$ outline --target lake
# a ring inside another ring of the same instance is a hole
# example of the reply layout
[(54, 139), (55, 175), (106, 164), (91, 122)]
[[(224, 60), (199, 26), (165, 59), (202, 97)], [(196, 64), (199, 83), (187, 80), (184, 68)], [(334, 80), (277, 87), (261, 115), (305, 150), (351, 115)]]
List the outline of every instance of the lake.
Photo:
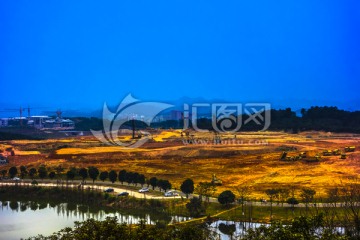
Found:
[(145, 219), (147, 223), (153, 224), (157, 221), (162, 221), (166, 223), (177, 221), (184, 221), (190, 219), (185, 217), (150, 214), (133, 215), (116, 212), (112, 212), (96, 209), (92, 209), (87, 206), (67, 203), (56, 204), (46, 203), (39, 203), (31, 201), (2, 201), (0, 204), (0, 239), (9, 240), (31, 237), (40, 234), (47, 236), (66, 227), (74, 227), (74, 221), (83, 221), (89, 218), (93, 218), (98, 220), (102, 220), (109, 216), (117, 216), (120, 222), (129, 224), (138, 223), (141, 219)]
[[(82, 221), (91, 218), (102, 220), (109, 216), (118, 218), (121, 223), (135, 224), (144, 219), (150, 224), (155, 224), (158, 220), (164, 223), (179, 222), (188, 220), (191, 218), (179, 216), (170, 216), (166, 214), (148, 213), (141, 213), (134, 214), (117, 212), (113, 210), (103, 210), (98, 208), (94, 208), (84, 205), (68, 203), (49, 203), (29, 201), (0, 201), (0, 239), (9, 240), (25, 238), (36, 236), (40, 234), (47, 236), (66, 227), (74, 227), (74, 221)], [(256, 223), (226, 221), (219, 220), (212, 223), (209, 228), (215, 232), (221, 239), (226, 240), (232, 238), (229, 236), (240, 236), (244, 235), (247, 229), (259, 227), (262, 224)]]

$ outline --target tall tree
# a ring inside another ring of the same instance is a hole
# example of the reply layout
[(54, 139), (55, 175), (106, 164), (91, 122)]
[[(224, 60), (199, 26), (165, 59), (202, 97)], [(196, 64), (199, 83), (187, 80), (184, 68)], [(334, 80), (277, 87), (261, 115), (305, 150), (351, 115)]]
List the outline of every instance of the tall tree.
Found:
[(47, 171), (45, 166), (40, 166), (38, 169), (38, 175), (40, 179), (43, 179), (47, 177)]
[(184, 180), (180, 187), (181, 191), (185, 194), (186, 194), (186, 198), (188, 198), (188, 195), (193, 193), (194, 191), (194, 183), (192, 179), (187, 179), (185, 180)]
[(126, 170), (121, 170), (120, 172), (119, 170), (118, 178), (122, 185), (126, 180), (126, 172), (127, 174)]
[(88, 176), (88, 170), (86, 168), (82, 168), (79, 170), (79, 175), (81, 176), (83, 183)]
[(154, 190), (158, 183), (158, 179), (155, 177), (151, 177), (149, 181), (150, 185), (151, 185), (153, 190)]
[(139, 182), (138, 183), (139, 177), (140, 174), (136, 172), (134, 173), (133, 174), (133, 182), (135, 185), (136, 187), (137, 185)]
[(277, 189), (272, 188), (274, 189), (268, 189), (264, 192), (268, 195), (270, 202), (270, 211), (271, 209), (270, 217), (272, 217), (272, 205), (274, 200), (279, 193), (279, 190)]
[(109, 179), (113, 184), (117, 179), (117, 172), (113, 170), (112, 169), (109, 173)]
[(17, 175), (18, 171), (16, 167), (12, 167), (7, 171), (9, 172), (9, 176), (12, 178), (13, 178)]
[(29, 175), (33, 180), (34, 178), (34, 177), (37, 173), (37, 172), (36, 168), (31, 168), (29, 171)]
[(27, 169), (26, 166), (22, 165), (21, 167), (20, 165), (20, 170), (21, 178), (24, 178), (25, 177), (27, 173)]
[(290, 194), (290, 189), (286, 188), (282, 188), (280, 189), (279, 190), (279, 198), (282, 204), (283, 207), (283, 203), (289, 198)]
[(142, 186), (144, 185), (146, 180), (144, 175), (143, 174), (139, 174), (137, 182)]
[(160, 179), (161, 180), (158, 180), (157, 186), (161, 189), (165, 191), (165, 192), (169, 189), (171, 189), (171, 185), (172, 186), (170, 182), (168, 180), (164, 180)]
[(55, 178), (56, 174), (54, 171), (51, 171), (49, 174), (49, 178), (52, 180)]
[(236, 191), (238, 192), (239, 196), (239, 201), (241, 202), (242, 206), (242, 212), (244, 215), (244, 203), (249, 195), (250, 195), (251, 190), (250, 186), (246, 185), (240, 185), (236, 187)]
[(93, 184), (97, 178), (99, 174), (99, 170), (95, 167), (92, 166), (88, 168), (88, 172), (89, 176), (93, 181)]
[(66, 174), (67, 180), (73, 180), (75, 177), (75, 172), (71, 170), (69, 170), (69, 172), (68, 170)]
[(314, 200), (314, 196), (316, 193), (317, 192), (313, 189), (309, 188), (303, 188), (301, 191), (300, 197), (301, 197), (303, 202), (305, 203), (306, 209), (307, 211), (308, 207), (308, 204)]
[(190, 202), (186, 204), (186, 207), (189, 212), (190, 216), (195, 217), (200, 217), (201, 215), (201, 214), (205, 213), (205, 208), (202, 203), (202, 200), (200, 198), (194, 197), (190, 200)]
[(129, 184), (133, 183), (134, 179), (134, 173), (132, 172), (126, 172), (125, 178), (125, 182), (127, 182)]
[(201, 200), (204, 195), (205, 197), (208, 202), (210, 201), (210, 197), (216, 192), (216, 186), (210, 182), (201, 182), (197, 185), (196, 190), (197, 194), (198, 193)]
[(104, 181), (108, 178), (109, 173), (106, 171), (102, 171), (104, 172), (101, 172), (99, 177), (101, 181), (105, 182)]

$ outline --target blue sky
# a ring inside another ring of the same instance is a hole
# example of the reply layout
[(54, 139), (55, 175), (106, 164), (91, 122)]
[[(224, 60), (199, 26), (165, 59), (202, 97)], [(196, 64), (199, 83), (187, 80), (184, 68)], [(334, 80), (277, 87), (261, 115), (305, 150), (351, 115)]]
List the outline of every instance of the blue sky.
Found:
[(314, 105), (336, 105), (344, 109), (360, 110), (359, 84), (360, 76), (360, 1), (208, 1), (16, 1), (0, 1), (0, 73), (1, 93), (0, 108), (27, 106), (69, 109), (100, 109), (105, 102), (116, 106), (128, 93), (139, 99), (149, 101), (172, 101), (184, 97), (246, 102), (250, 101), (269, 102), (275, 106), (299, 108)]

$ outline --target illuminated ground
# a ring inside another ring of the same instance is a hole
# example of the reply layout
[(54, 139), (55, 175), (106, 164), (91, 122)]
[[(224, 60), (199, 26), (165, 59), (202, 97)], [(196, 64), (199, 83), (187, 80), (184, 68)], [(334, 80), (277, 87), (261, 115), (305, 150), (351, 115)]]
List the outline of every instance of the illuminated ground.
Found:
[[(213, 173), (223, 181), (223, 185), (217, 188), (217, 192), (246, 184), (252, 187), (252, 197), (260, 198), (265, 196), (264, 190), (273, 187), (287, 187), (294, 186), (298, 189), (305, 186), (315, 188), (318, 197), (325, 196), (326, 190), (340, 184), (347, 184), (358, 180), (360, 172), (360, 135), (350, 134), (335, 134), (320, 132), (309, 132), (298, 134), (289, 134), (281, 132), (253, 132), (237, 134), (225, 134), (221, 135), (222, 144), (213, 144), (214, 133), (190, 133), (198, 144), (185, 144), (183, 140), (188, 139), (185, 135), (181, 138), (180, 131), (165, 131), (153, 135), (153, 139), (140, 148), (132, 149), (125, 149), (121, 147), (104, 145), (91, 137), (83, 137), (59, 140), (25, 141), (11, 141), (0, 143), (0, 150), (12, 146), (15, 150), (15, 156), (9, 157), (10, 164), (1, 168), (8, 168), (13, 165), (37, 166), (43, 164), (49, 167), (54, 167), (61, 165), (66, 168), (88, 166), (93, 165), (102, 170), (108, 169), (136, 171), (148, 177), (154, 176), (170, 180), (177, 189), (185, 178), (191, 178), (197, 183), (201, 181), (210, 181)], [(310, 159), (327, 149), (331, 150), (338, 149), (343, 151), (345, 146), (356, 146), (356, 151), (352, 153), (347, 153), (347, 159), (340, 159), (340, 156), (323, 156), (319, 162), (308, 162), (304, 159), (296, 161), (280, 161), (280, 156), (284, 149), (289, 151), (290, 156), (298, 155), (301, 151), (306, 151)], [(122, 139), (129, 140), (129, 136), (123, 136)]]

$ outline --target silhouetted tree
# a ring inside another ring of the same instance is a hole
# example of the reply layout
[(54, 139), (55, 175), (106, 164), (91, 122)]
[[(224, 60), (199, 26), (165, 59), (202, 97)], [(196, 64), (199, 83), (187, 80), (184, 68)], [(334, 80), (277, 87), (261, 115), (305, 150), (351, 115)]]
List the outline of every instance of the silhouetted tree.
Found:
[(85, 168), (81, 168), (79, 171), (79, 176), (81, 176), (83, 183), (85, 180), (88, 176), (88, 170)]
[(7, 171), (9, 172), (9, 176), (12, 178), (13, 178), (17, 175), (18, 171), (16, 167), (12, 167)]
[(113, 184), (117, 179), (117, 175), (116, 171), (112, 170), (109, 172), (109, 179)]
[(34, 178), (34, 177), (37, 173), (37, 172), (36, 168), (31, 168), (29, 171), (29, 175), (33, 180)]
[(218, 197), (218, 200), (220, 204), (227, 205), (234, 202), (235, 200), (235, 196), (232, 191), (228, 190), (225, 190), (227, 191), (223, 191)]
[(52, 171), (49, 173), (49, 177), (51, 180), (55, 178), (56, 174), (54, 171)]
[(27, 169), (26, 166), (22, 166), (24, 165), (20, 166), (20, 170), (21, 178), (24, 178), (25, 177), (27, 173)]
[(192, 197), (194, 198), (190, 199), (190, 202), (186, 204), (186, 207), (190, 215), (190, 216), (194, 217), (198, 217), (205, 213), (205, 208), (202, 203), (201, 199), (197, 197)]
[(135, 172), (136, 173), (133, 173), (132, 179), (134, 184), (137, 186), (137, 185), (139, 182), (138, 183), (139, 177), (139, 173)]
[(108, 178), (109, 173), (106, 171), (102, 171), (104, 172), (101, 172), (99, 177), (101, 181), (105, 182), (104, 181)]
[(122, 185), (126, 180), (126, 170), (121, 170), (120, 172), (119, 170), (118, 178)]
[(45, 167), (46, 166), (40, 166), (38, 169), (38, 175), (40, 179), (43, 179), (47, 177), (47, 171)]
[(188, 195), (193, 193), (194, 191), (194, 184), (193, 180), (189, 179), (187, 179), (181, 184), (180, 188), (183, 193), (186, 194), (186, 198), (188, 198)]
[(159, 188), (165, 191), (172, 188), (170, 187), (172, 186), (170, 182), (168, 180), (164, 180), (160, 179), (159, 181), (158, 179), (157, 185)]
[(93, 184), (97, 178), (99, 174), (99, 171), (96, 167), (92, 167), (92, 166), (88, 168), (88, 172), (89, 176), (93, 181)]
[(145, 180), (146, 180), (144, 175), (143, 174), (139, 174), (137, 182), (142, 186), (145, 184)]
[(294, 197), (290, 197), (292, 198), (287, 199), (287, 203), (291, 205), (292, 207), (292, 211), (294, 211), (294, 206), (300, 203), (299, 202), (295, 197)]
[(152, 186), (153, 191), (154, 190), (158, 183), (158, 179), (155, 177), (151, 177), (149, 181), (151, 186)]
[(126, 172), (125, 178), (125, 182), (127, 182), (129, 184), (133, 183), (134, 179), (134, 173), (132, 172)]
[(226, 235), (229, 235), (231, 240), (232, 238), (233, 240), (233, 236), (236, 230), (236, 228), (235, 224), (230, 224), (220, 223), (218, 227), (220, 231), (221, 232)]
[(66, 174), (67, 180), (73, 180), (75, 177), (75, 172), (71, 170), (69, 170), (69, 172), (68, 170)]

